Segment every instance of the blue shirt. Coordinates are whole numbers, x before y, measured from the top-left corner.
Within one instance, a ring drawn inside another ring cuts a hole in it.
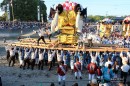
[[[113,73],[112,69],[107,69],[109,68],[105,67],[103,69],[103,79],[109,81],[114,77],[114,73]]]

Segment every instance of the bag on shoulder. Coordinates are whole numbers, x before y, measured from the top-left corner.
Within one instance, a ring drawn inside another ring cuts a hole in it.
[[[98,76],[102,76],[102,72],[101,69],[98,68],[96,73],[97,73]]]

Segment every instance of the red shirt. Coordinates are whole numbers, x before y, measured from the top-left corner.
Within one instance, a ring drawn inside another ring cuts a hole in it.
[[[81,64],[78,60],[78,62],[74,63],[74,71],[77,72],[78,72],[78,70],[81,70]],[[76,68],[76,66],[77,66],[77,67]],[[77,68],[78,66],[78,69]]]
[[[88,72],[91,74],[95,74],[95,73],[97,69],[97,65],[94,63],[90,63],[87,67]]]
[[[60,65],[57,70],[57,72],[60,76],[64,76],[66,74],[67,70],[67,66],[65,65]],[[65,71],[65,73],[62,71],[61,66],[62,66]]]

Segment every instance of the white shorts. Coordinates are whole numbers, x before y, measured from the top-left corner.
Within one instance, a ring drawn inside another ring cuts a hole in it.
[[[71,59],[70,64],[71,69],[74,69],[74,60],[72,60]]]
[[[66,75],[62,76],[58,75],[58,80],[59,82],[63,80],[65,81],[66,77]]]

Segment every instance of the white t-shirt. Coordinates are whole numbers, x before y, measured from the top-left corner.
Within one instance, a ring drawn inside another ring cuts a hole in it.
[[[43,29],[40,29],[38,33],[38,35],[41,36],[39,37],[44,36],[45,32],[44,33]]]
[[[62,57],[61,59],[62,55],[61,54],[57,54],[57,61],[61,61]]]
[[[128,62],[128,58],[126,57],[122,57],[122,62],[124,65],[124,62]]]
[[[113,63],[110,61],[108,61],[105,63],[105,67],[109,67],[108,66],[110,63],[112,67]]]
[[[91,58],[91,61],[94,61],[96,64],[97,60],[96,62],[98,54],[97,51],[95,56],[92,55],[92,51],[90,54]]]
[[[48,61],[52,61],[52,54],[48,54]]]
[[[82,66],[83,64],[83,56],[79,56],[79,61],[81,64]]]
[[[28,57],[29,53],[29,52],[25,52],[25,54],[24,58],[30,58]]]
[[[54,53],[48,53],[48,61],[52,61],[55,54],[55,51],[52,52]]]
[[[31,59],[35,59],[35,52],[32,52],[31,55]]]
[[[122,71],[124,72],[128,72],[130,68],[130,66],[126,64],[122,65],[124,66],[121,66]]]
[[[130,52],[127,52],[127,55],[130,61]]]
[[[15,54],[14,50],[10,50],[10,56],[14,56]]]
[[[123,55],[121,51],[120,56],[122,59],[122,63],[125,64],[125,62],[128,62],[128,58],[127,57],[123,57]]]
[[[39,53],[39,60],[43,60],[43,53]]]

